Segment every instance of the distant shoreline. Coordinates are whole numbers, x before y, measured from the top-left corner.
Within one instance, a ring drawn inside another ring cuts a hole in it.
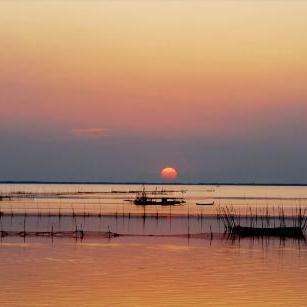
[[[227,182],[193,182],[195,183],[189,182],[137,182],[139,181],[133,182],[134,181],[128,182],[122,182],[100,181],[67,181],[63,180],[57,181],[52,180],[48,181],[44,180],[40,181],[41,180],[35,180],[31,181],[23,180],[19,181],[19,180],[13,181],[15,180],[9,180],[5,181],[0,181],[0,185],[3,184],[60,184],[71,184],[95,185],[99,184],[104,185],[194,185],[217,186],[307,186],[307,183],[247,183],[237,182],[233,183]]]

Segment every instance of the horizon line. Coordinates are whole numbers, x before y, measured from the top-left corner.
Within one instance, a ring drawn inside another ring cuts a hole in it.
[[[307,183],[302,183],[294,182],[290,183],[266,182],[229,182],[225,181],[215,182],[208,182],[204,181],[196,182],[183,182],[185,181],[177,182],[169,182],[155,181],[151,182],[145,181],[104,181],[98,180],[100,181],[91,180],[87,181],[83,180],[0,180],[0,184],[85,184],[92,185],[96,184],[113,185],[170,185],[207,185],[214,186],[219,185],[232,186],[236,185],[247,186],[307,186]]]

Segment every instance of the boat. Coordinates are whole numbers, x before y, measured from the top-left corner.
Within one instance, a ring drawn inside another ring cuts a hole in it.
[[[143,205],[141,206],[153,205],[170,206],[181,205],[185,203],[185,199],[178,197],[169,197],[165,196],[161,197],[156,196],[152,197],[148,196],[147,195],[144,189],[140,194],[139,192],[133,202],[136,205]]]
[[[214,201],[209,201],[207,202],[197,202],[196,205],[201,206],[210,206],[214,205]]]
[[[242,237],[246,237],[253,236],[251,237],[265,236],[286,237],[304,237],[303,229],[301,227],[297,226],[291,226],[269,227],[249,227],[237,225],[234,226],[230,228],[230,233],[233,235],[237,235]]]

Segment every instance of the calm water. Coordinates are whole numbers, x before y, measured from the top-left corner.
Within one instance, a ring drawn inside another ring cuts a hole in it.
[[[25,212],[37,211],[44,212],[53,211],[58,212],[59,208],[62,212],[97,212],[101,211],[103,214],[128,212],[135,213],[143,213],[143,209],[139,207],[132,205],[130,201],[134,199],[136,192],[142,190],[142,186],[138,185],[102,185],[91,184],[89,185],[75,184],[0,184],[0,194],[12,195],[16,196],[13,200],[0,202],[2,211],[8,211]],[[147,185],[145,191],[158,191],[165,190],[169,196],[178,197],[184,197],[186,201],[186,205],[172,208],[172,214],[202,213],[215,213],[215,208],[196,206],[196,203],[211,200],[215,200],[215,206],[231,206],[241,210],[247,207],[256,207],[260,208],[273,207],[283,207],[287,210],[299,206],[303,206],[307,208],[307,187],[302,186],[298,187],[290,186],[286,187],[274,186],[215,186],[193,185],[165,185],[161,186],[151,185]],[[158,211],[162,213],[169,213],[169,208],[152,206],[146,209],[148,213]],[[33,198],[29,199],[21,198],[16,198],[17,193],[32,193]]]
[[[135,234],[139,236],[127,236],[109,239],[88,237],[81,241],[70,238],[34,238],[4,237],[0,243],[0,306],[108,306],[112,305],[133,306],[155,305],[164,306],[204,305],[217,306],[306,306],[307,296],[306,286],[307,278],[307,243],[290,240],[282,241],[278,239],[262,240],[228,240],[222,236],[223,228],[212,214],[213,208],[198,208],[194,202],[208,198],[215,200],[217,205],[233,206],[244,212],[248,206],[262,210],[268,206],[276,208],[282,206],[290,212],[297,206],[306,207],[307,187],[258,187],[164,186],[165,189],[176,189],[175,195],[180,195],[182,190],[187,190],[184,194],[187,200],[187,206],[171,208],[173,214],[157,219],[149,215],[145,220],[140,216],[127,217],[123,212],[137,213],[140,209],[125,200],[135,197],[134,191],[140,186],[76,185],[0,185],[0,192],[4,193],[29,192],[36,193],[35,198],[4,200],[0,202],[2,212],[20,212],[18,216],[2,215],[1,224],[2,229],[23,229],[25,224],[28,231],[48,230],[52,227],[61,230],[68,230],[81,225],[85,230],[104,231],[109,227],[114,231],[126,234]],[[103,212],[103,217],[39,216],[23,216],[21,212],[47,212],[60,209],[64,212],[78,211]],[[192,233],[213,231],[213,237],[200,239],[171,236],[188,232]],[[149,212],[168,212],[169,208],[160,208],[152,207]],[[195,215],[188,218],[182,215],[188,212],[199,214],[201,209],[202,217]],[[156,237],[144,236],[148,234],[165,235]],[[146,187],[153,190],[157,187]]]
[[[284,244],[273,240],[268,243],[248,241],[232,242],[221,240],[190,240],[175,238],[118,238],[110,240],[105,239],[76,242],[68,239],[44,240],[10,240],[2,242],[0,250],[0,265],[1,275],[0,306],[107,306],[111,305],[134,306],[154,305],[167,306],[201,305],[220,306],[265,306],[306,306],[307,295],[306,290],[307,274],[307,248],[289,240]]]

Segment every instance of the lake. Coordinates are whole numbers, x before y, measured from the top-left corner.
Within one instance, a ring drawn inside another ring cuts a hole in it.
[[[25,228],[29,231],[67,231],[82,227],[88,234],[99,233],[81,238],[68,237],[2,236],[0,246],[0,306],[108,306],[112,305],[133,306],[155,305],[162,306],[207,305],[216,306],[305,306],[307,299],[306,287],[307,277],[307,249],[305,240],[271,238],[231,238],[224,234],[224,226],[216,216],[217,207],[229,206],[244,216],[251,211],[276,213],[282,208],[290,217],[297,208],[307,209],[307,187],[261,186],[228,186],[180,185],[146,186],[146,190],[185,198],[186,202],[184,206],[173,207],[151,206],[145,209],[134,205],[131,201],[143,186],[137,185],[17,184],[1,184],[0,194],[6,197],[1,200],[1,230],[21,231]],[[109,238],[98,235],[108,229],[122,236]],[[197,206],[196,202],[209,200],[214,200],[214,206]]]

